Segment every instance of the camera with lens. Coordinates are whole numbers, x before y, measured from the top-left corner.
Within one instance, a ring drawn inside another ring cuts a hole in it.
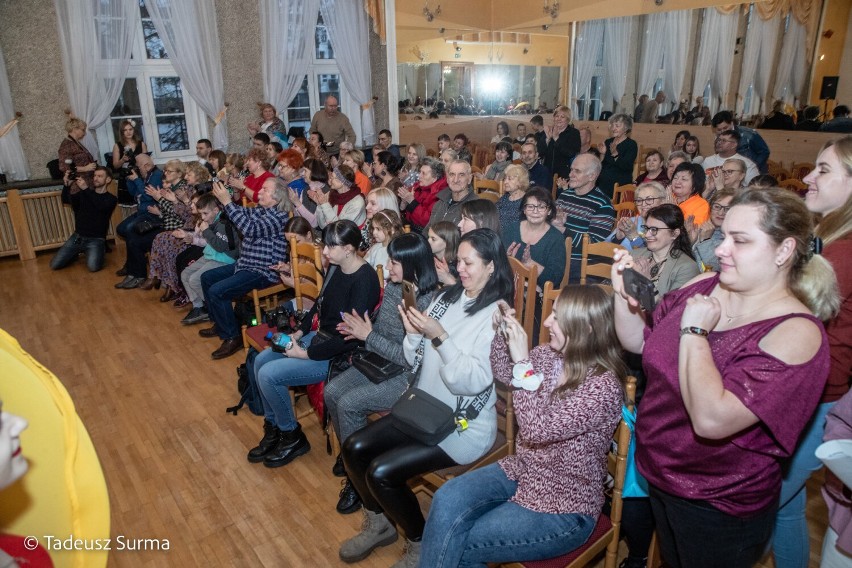
[[[213,183],[212,181],[209,181],[198,184],[196,192],[197,195],[208,193],[212,191]]]
[[[289,334],[294,332],[299,328],[304,312],[294,311],[290,305],[284,304],[265,312],[266,324],[279,330],[278,331]]]
[[[76,163],[71,159],[67,159],[64,161],[67,167],[68,179],[69,183],[75,181],[79,176]]]
[[[126,169],[130,169],[134,168],[133,163],[133,148],[129,147],[125,147],[123,154],[123,156],[129,159],[122,164],[122,168]]]

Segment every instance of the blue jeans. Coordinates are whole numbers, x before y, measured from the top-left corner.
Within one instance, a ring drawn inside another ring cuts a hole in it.
[[[77,256],[81,253],[85,253],[86,257],[87,267],[90,272],[96,272],[102,269],[104,263],[105,247],[105,239],[97,238],[83,237],[74,232],[57,252],[55,256],[51,259],[50,266],[52,270],[58,270],[66,267],[76,260]]]
[[[826,421],[826,415],[835,403],[829,402],[819,405],[803,433],[795,452],[784,466],[779,508],[776,518],[772,543],[776,568],[807,568],[809,564],[809,532],[805,513],[807,497],[806,483],[812,472],[821,468],[823,464],[815,455],[815,450],[822,442]]]
[[[498,463],[465,473],[447,482],[435,493],[423,536],[420,561],[422,566],[451,568],[458,567],[484,567],[490,562],[542,560],[557,557],[583,546],[594,528],[597,519],[581,514],[551,514],[532,511],[510,501],[517,491],[517,482],[508,479]]]
[[[254,373],[263,404],[265,420],[276,425],[281,431],[292,431],[298,426],[289,391],[289,386],[301,386],[314,384],[324,381],[328,373],[329,361],[318,361],[307,359],[288,358],[283,354],[267,348],[256,357],[253,368],[248,371]],[[311,332],[303,338],[304,345],[309,345],[316,332]]]
[[[266,277],[258,273],[247,270],[241,270],[237,271],[235,265],[226,265],[205,272],[201,277],[201,282],[204,299],[210,316],[217,328],[219,337],[224,340],[234,339],[240,336],[240,329],[232,305],[232,301],[240,298],[253,289],[266,287],[271,283]]]

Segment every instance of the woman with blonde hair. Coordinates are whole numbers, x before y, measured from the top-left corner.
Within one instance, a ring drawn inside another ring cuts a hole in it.
[[[820,320],[833,318],[839,307],[836,277],[827,260],[813,252],[812,216],[798,196],[784,189],[746,190],[735,197],[723,223],[724,240],[716,249],[722,271],[704,274],[665,296],[648,318],[624,287],[623,274],[635,261],[625,250],[615,252],[611,279],[615,294],[615,320],[619,340],[626,351],[642,354],[647,384],[636,426],[636,465],[648,482],[656,529],[664,560],[671,566],[751,568],[762,556],[771,536],[776,514],[785,458],[791,456],[819,401],[830,369],[829,343]]]
[[[560,105],[555,110],[553,116],[553,125],[545,125],[544,128],[546,149],[541,159],[547,169],[562,178],[568,178],[571,160],[580,152],[581,142],[579,131],[571,125],[571,112],[568,107]]]
[[[503,182],[503,194],[495,204],[499,213],[501,227],[507,227],[519,221],[521,213],[520,206],[521,201],[524,195],[530,187],[529,170],[525,167],[521,165],[511,164],[505,170],[505,176]]]
[[[252,137],[259,133],[265,133],[273,140],[277,139],[286,150],[287,144],[286,126],[282,120],[278,117],[277,109],[270,103],[259,103],[258,105],[260,116],[259,120],[248,122],[247,129]]]
[[[420,167],[423,161],[427,157],[425,146],[419,143],[413,143],[408,145],[407,150],[402,167],[399,172],[399,177],[406,188],[411,188],[418,182]]]
[[[774,562],[778,568],[807,566],[810,554],[807,521],[805,517],[806,497],[805,484],[812,472],[822,467],[822,463],[814,456],[815,449],[821,442],[828,412],[849,389],[849,379],[852,368],[852,292],[852,204],[852,135],[825,144],[818,157],[815,169],[803,179],[808,186],[804,205],[819,218],[814,234],[822,240],[822,254],[835,270],[840,291],[841,304],[839,314],[825,323],[830,347],[831,367],[828,379],[816,410],[799,442],[798,448],[785,469],[773,539]],[[844,565],[852,554],[852,531],[848,523],[850,512],[848,487],[845,498],[840,483],[828,472],[823,493],[829,508],[829,525],[823,547],[823,566]],[[837,564],[827,563],[829,558],[836,559]]]
[[[63,174],[70,169],[72,164],[76,167],[76,171],[86,177],[89,187],[93,186],[91,175],[97,166],[96,160],[81,142],[87,132],[87,123],[77,118],[69,118],[65,126],[67,135],[60,145],[58,152],[59,169]]]

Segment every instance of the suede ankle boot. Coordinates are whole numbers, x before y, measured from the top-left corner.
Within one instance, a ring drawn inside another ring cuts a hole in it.
[[[420,563],[421,541],[416,541],[406,540],[404,547],[404,553],[402,558],[390,568],[418,568]]]
[[[361,530],[358,534],[342,543],[339,550],[339,556],[342,561],[348,563],[359,562],[371,554],[374,549],[394,543],[398,539],[398,534],[395,528],[383,513],[370,511],[365,508],[363,511],[364,517]]]

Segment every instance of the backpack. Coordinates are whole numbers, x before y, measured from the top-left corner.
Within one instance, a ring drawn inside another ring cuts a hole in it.
[[[237,385],[238,391],[241,397],[237,405],[227,408],[226,411],[236,415],[243,406],[247,404],[250,411],[257,416],[264,416],[263,406],[258,387],[248,370],[248,365],[253,365],[255,359],[259,354],[257,350],[252,347],[249,350],[246,358],[246,362],[237,367]]]

